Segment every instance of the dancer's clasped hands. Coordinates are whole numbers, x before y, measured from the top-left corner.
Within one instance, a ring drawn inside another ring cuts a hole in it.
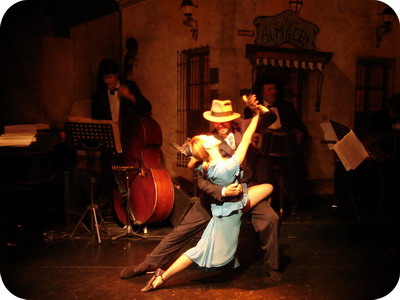
[[[252,94],[250,95],[243,95],[242,98],[243,100],[250,109],[256,113],[260,113],[263,114],[268,112],[269,110],[268,108],[260,104],[256,98],[256,95]]]

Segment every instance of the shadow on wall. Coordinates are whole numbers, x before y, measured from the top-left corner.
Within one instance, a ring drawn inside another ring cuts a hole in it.
[[[79,100],[74,102],[71,108],[69,116],[85,118],[91,118],[91,99],[87,99],[83,100]]]

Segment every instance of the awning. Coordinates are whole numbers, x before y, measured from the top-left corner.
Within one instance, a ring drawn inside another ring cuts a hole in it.
[[[246,56],[251,62],[253,66],[268,65],[275,67],[303,69],[313,71],[318,71],[317,92],[315,107],[316,112],[320,111],[323,77],[323,70],[326,64],[331,58],[333,54],[332,52],[321,52],[303,49],[285,48],[278,48],[248,44],[246,47]]]
[[[321,52],[301,49],[283,48],[268,47],[255,45],[246,45],[246,56],[254,65],[269,65],[278,67],[299,68],[307,70],[317,70],[322,71],[325,65],[332,57],[333,53],[329,52]]]

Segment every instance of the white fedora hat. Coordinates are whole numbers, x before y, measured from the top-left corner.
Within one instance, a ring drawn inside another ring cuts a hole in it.
[[[203,117],[207,120],[213,122],[228,122],[238,118],[241,116],[239,113],[233,112],[232,106],[230,100],[213,100],[211,108],[211,110],[203,113]]]

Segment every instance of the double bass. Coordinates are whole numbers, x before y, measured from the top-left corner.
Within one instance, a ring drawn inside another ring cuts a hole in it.
[[[133,113],[123,115],[121,130],[121,138],[122,152],[119,157],[121,165],[127,166],[131,166],[138,171],[130,172],[128,177],[129,193],[129,200],[118,192],[114,192],[114,206],[116,214],[119,220],[126,225],[130,219],[135,225],[154,224],[164,221],[170,214],[173,208],[174,202],[174,190],[171,178],[169,172],[162,165],[162,154],[160,148],[162,144],[162,132],[160,126],[154,119],[149,116],[143,116]]]

